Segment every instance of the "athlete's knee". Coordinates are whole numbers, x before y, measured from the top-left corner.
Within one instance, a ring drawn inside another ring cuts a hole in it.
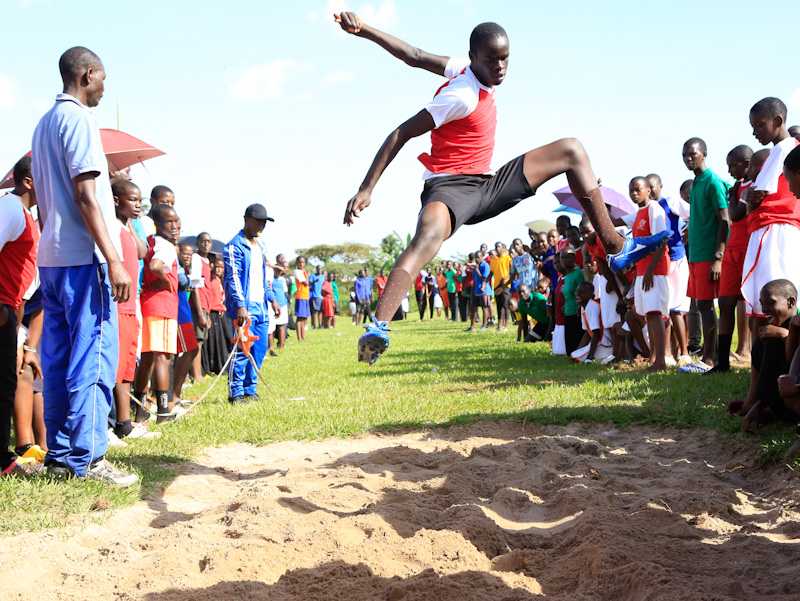
[[[567,161],[571,164],[575,164],[586,159],[587,155],[582,143],[577,138],[565,138],[558,141],[559,149]]]
[[[433,225],[420,229],[415,235],[411,242],[410,247],[419,252],[428,252],[433,251],[434,253],[438,251],[446,237],[445,228],[437,225]]]

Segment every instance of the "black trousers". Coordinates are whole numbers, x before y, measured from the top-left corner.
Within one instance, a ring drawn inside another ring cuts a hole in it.
[[[13,451],[9,450],[11,427],[17,381],[16,367],[17,347],[17,336],[16,332],[17,322],[16,316],[11,306],[1,304],[0,307],[5,306],[8,312],[8,320],[0,329],[0,469],[6,469],[17,457]]]
[[[450,307],[451,319],[453,321],[457,321],[459,312],[459,302],[458,296],[456,292],[447,292]]]
[[[427,302],[427,297],[424,290],[416,290],[416,298],[420,315],[420,319],[424,318]]]
[[[578,349],[583,336],[583,330],[581,324],[580,316],[578,314],[565,316],[565,343],[567,354],[569,355],[574,351]]]
[[[462,322],[466,322],[468,318],[469,302],[469,295],[465,295],[461,294],[458,300],[458,305],[460,316]]]

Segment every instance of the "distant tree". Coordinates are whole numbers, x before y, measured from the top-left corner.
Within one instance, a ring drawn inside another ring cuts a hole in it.
[[[366,244],[353,242],[345,242],[338,245],[319,244],[308,248],[299,248],[294,251],[299,255],[304,255],[312,265],[322,265],[329,271],[335,271],[345,278],[354,277],[360,269],[367,267],[380,258],[380,249]]]

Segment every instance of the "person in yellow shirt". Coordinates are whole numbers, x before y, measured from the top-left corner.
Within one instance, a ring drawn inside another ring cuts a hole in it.
[[[504,243],[498,241],[495,245],[496,256],[491,261],[490,266],[490,270],[493,277],[493,283],[497,312],[498,322],[497,331],[508,331],[509,311],[509,301],[511,297],[510,286],[510,272],[512,260]]]

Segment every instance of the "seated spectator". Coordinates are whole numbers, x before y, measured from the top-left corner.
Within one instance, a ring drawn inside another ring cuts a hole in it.
[[[796,423],[800,420],[800,397],[789,395],[782,398],[779,387],[779,377],[790,373],[790,366],[787,356],[787,341],[791,319],[797,314],[797,289],[789,280],[772,280],[761,289],[759,301],[767,320],[767,325],[760,328],[752,349],[751,378],[750,391],[747,400],[737,413],[744,415],[743,430],[752,433],[757,432],[759,423],[767,419],[775,418]],[[735,411],[736,405],[730,408]]]
[[[613,357],[612,352],[611,340],[607,330],[603,326],[601,315],[600,303],[594,299],[594,286],[588,282],[581,282],[576,291],[576,298],[581,309],[580,316],[584,333],[579,346],[571,355],[572,359],[584,363],[602,362],[609,357]]]
[[[532,291],[528,285],[520,284],[517,290],[520,300],[511,299],[510,305],[511,311],[518,311],[524,317],[518,321],[518,341],[529,342],[543,341],[546,337],[549,329],[549,318],[547,314],[547,298],[541,291],[541,286],[547,286],[544,279],[537,281],[536,290]]]

